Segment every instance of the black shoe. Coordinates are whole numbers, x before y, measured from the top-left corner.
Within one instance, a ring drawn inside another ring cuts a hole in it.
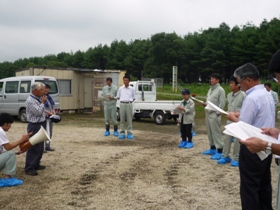
[[[34,176],[38,175],[38,174],[36,170],[28,170],[30,171],[26,171],[24,172],[28,175]]]
[[[55,149],[54,149],[50,147],[51,148],[47,148],[44,150],[49,151],[55,151]]]
[[[47,167],[46,166],[40,165],[35,169],[38,170],[43,170]]]
[[[47,150],[44,150],[44,153],[47,153]]]

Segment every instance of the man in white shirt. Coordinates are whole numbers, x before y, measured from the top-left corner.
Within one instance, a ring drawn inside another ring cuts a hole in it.
[[[124,85],[118,89],[117,97],[120,101],[120,130],[119,139],[124,139],[125,137],[125,131],[124,124],[126,119],[127,121],[128,126],[127,129],[127,138],[131,140],[135,139],[132,133],[132,123],[133,111],[133,107],[132,103],[135,99],[135,92],[134,88],[129,85],[130,79],[130,77],[126,75],[123,78]]]
[[[16,158],[15,153],[12,149],[25,142],[29,139],[29,134],[26,134],[22,136],[22,138],[17,141],[10,143],[7,137],[5,132],[7,132],[11,127],[12,122],[13,124],[13,117],[9,114],[4,113],[0,114],[0,171],[3,171],[4,176],[0,181],[0,187],[9,187],[19,185],[23,183],[23,181],[12,177],[16,174]],[[19,154],[26,151],[20,151],[16,154]]]

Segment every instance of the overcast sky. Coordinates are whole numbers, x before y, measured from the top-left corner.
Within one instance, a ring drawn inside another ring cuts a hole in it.
[[[37,56],[44,56],[50,54],[57,54],[61,52],[71,52],[75,53],[78,50],[84,51],[99,44],[105,45],[110,43],[115,40],[123,40],[128,42],[137,39],[146,39],[157,33],[163,32],[168,33],[174,32],[181,36],[211,27],[218,27],[223,21],[231,27],[236,25],[240,26],[250,22],[257,26],[265,19],[269,21],[273,18],[280,18],[280,0],[0,0],[0,62],[7,61],[14,61],[21,58],[27,58]]]

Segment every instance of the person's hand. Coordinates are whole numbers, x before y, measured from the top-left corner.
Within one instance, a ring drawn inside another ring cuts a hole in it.
[[[180,106],[178,106],[179,109],[183,111],[184,109],[185,111],[185,108]]]
[[[43,95],[41,99],[43,104],[47,101],[47,96],[45,95]]]
[[[229,112],[227,116],[227,119],[233,122],[237,122],[238,121],[239,113],[237,112]]]
[[[268,135],[277,139],[278,139],[278,138],[280,131],[279,129],[275,128],[260,128],[262,129],[262,133]]]
[[[201,103],[203,107],[206,107],[208,105],[206,104],[208,103],[204,102],[202,103]]]
[[[111,100],[114,100],[114,97],[111,96],[107,97]]]
[[[239,140],[241,144],[243,144],[247,147],[250,152],[255,153],[265,150],[267,146],[268,142],[264,141],[259,138],[255,137],[250,137],[252,138],[249,138],[245,140]]]
[[[19,155],[27,151],[27,149],[25,150],[20,150],[14,154]]]
[[[32,133],[33,132],[31,132],[27,134],[23,134],[21,139],[21,143],[23,143],[27,141],[28,139],[29,141],[29,138]]]

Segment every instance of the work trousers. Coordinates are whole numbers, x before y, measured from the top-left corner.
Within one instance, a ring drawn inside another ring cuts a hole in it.
[[[221,149],[223,148],[221,130],[221,115],[217,115],[214,111],[213,113],[206,113],[206,117],[205,121],[207,130],[208,138],[210,147],[215,145],[216,149]]]
[[[239,161],[239,157],[240,145],[239,141],[233,137],[228,135],[224,135],[223,153],[222,156],[223,158],[230,157],[229,155],[231,147],[232,141],[233,138],[234,140],[233,157],[234,160]]]
[[[133,111],[133,107],[132,103],[120,103],[120,134],[124,134],[125,133],[125,129],[124,124],[126,119],[127,121],[127,134],[132,134],[132,123]]]
[[[113,125],[117,125],[117,108],[115,104],[105,104],[104,107],[104,112],[105,124],[108,125],[110,124],[110,119],[112,119],[112,121]]]
[[[277,165],[278,175],[278,180],[277,195],[277,208],[275,209],[280,210],[280,165]]]
[[[41,142],[37,144],[30,147],[27,151],[26,156],[25,171],[28,171],[35,170],[39,167],[40,163],[44,150],[44,142]],[[31,137],[37,133],[40,129],[42,125],[46,130],[46,121],[39,123],[28,123],[27,131],[28,133],[32,132],[32,135],[29,137]]]
[[[240,145],[239,165],[240,175],[240,190],[242,209],[245,210],[272,210],[272,197],[271,174],[270,167],[271,165],[272,155],[269,155],[266,159],[262,160],[257,155],[250,152],[245,145]]]
[[[15,151],[9,150],[11,151],[7,151],[1,154],[0,155],[0,171],[3,171],[3,174],[12,176],[16,174],[16,156],[14,152]]]
[[[180,127],[181,137],[183,141],[187,141],[185,140],[188,139],[188,142],[192,142],[192,124],[182,124],[184,123],[183,120],[183,116],[185,115],[182,115]]]

